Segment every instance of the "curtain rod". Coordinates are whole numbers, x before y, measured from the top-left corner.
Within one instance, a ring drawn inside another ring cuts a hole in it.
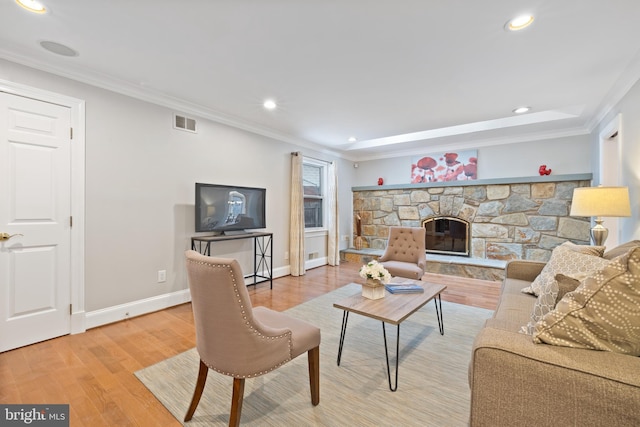
[[[303,154],[303,158],[304,157],[311,159],[329,164],[329,163],[333,164],[334,163],[333,161],[329,161],[322,159],[317,158],[309,156]],[[291,155],[296,156],[297,156],[303,153],[300,152],[291,152]]]

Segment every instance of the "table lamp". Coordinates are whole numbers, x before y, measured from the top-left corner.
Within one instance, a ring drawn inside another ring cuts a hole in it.
[[[575,188],[573,194],[570,216],[587,217],[596,217],[595,221],[596,225],[591,228],[591,238],[596,246],[603,246],[608,234],[608,229],[602,225],[603,220],[602,217],[627,217],[631,216],[628,187],[585,187]]]

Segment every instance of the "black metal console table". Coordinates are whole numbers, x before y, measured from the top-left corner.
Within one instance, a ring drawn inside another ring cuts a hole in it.
[[[204,255],[210,256],[211,243],[223,241],[246,239],[253,239],[254,253],[254,259],[253,274],[245,275],[245,278],[253,278],[253,283],[248,285],[255,285],[266,281],[270,281],[270,289],[272,289],[273,255],[273,248],[272,243],[273,233],[263,232],[247,232],[247,233],[228,235],[202,236],[195,236],[191,238],[191,249],[199,252]]]

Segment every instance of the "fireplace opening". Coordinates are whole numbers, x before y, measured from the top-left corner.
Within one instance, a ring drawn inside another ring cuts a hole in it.
[[[421,224],[426,229],[425,245],[427,253],[431,253],[453,255],[466,256],[470,256],[469,222],[459,218],[444,216],[426,218]]]

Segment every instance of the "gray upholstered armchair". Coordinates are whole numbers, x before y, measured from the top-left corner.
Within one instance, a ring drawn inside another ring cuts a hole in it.
[[[208,257],[194,251],[186,251],[186,263],[196,331],[196,344],[200,359],[199,375],[192,400],[184,421],[190,421],[202,395],[209,368],[234,378],[232,401],[229,426],[238,426],[241,414],[245,379],[262,375],[274,370],[303,353],[308,352],[309,376],[312,405],[319,404],[319,359],[320,329],[310,324],[264,307],[253,308],[244,281],[244,277],[238,262],[232,259]]]
[[[389,228],[389,239],[384,253],[378,260],[389,272],[393,276],[397,276],[416,280],[420,280],[424,274],[426,269],[425,233],[425,229],[421,227],[398,227],[394,226]]]

